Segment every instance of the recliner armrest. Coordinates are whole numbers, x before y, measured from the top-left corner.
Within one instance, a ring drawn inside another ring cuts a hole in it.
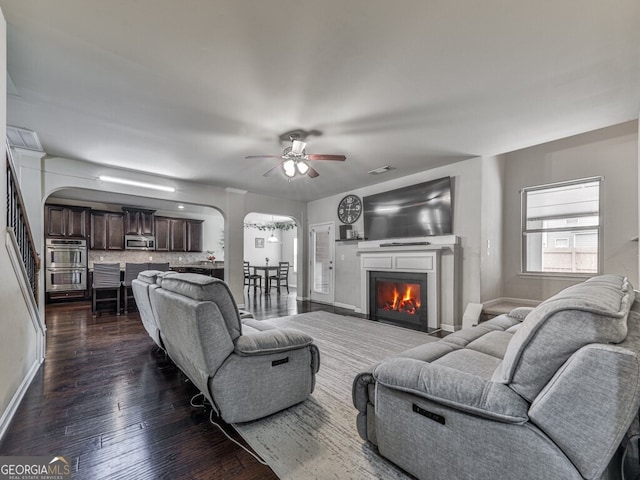
[[[246,356],[257,355],[263,355],[306,347],[313,343],[313,339],[303,332],[292,329],[271,329],[258,332],[254,332],[242,335],[236,339],[234,352],[240,355]]]
[[[410,393],[465,412],[503,422],[521,424],[527,421],[529,404],[506,385],[490,381],[474,375],[449,367],[407,358],[393,358],[384,361],[376,367],[373,373],[375,380],[386,387]]]

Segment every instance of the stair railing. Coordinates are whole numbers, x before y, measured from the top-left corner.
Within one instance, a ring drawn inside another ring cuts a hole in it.
[[[36,249],[35,244],[29,224],[25,206],[21,193],[13,163],[10,149],[7,145],[7,154],[6,158],[7,172],[7,227],[13,231],[24,267],[29,285],[37,305],[39,304],[38,292],[39,276],[41,265],[40,257]]]

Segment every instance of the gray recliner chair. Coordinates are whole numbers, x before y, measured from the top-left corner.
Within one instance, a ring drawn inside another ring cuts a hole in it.
[[[158,279],[168,275],[173,275],[175,272],[165,272],[157,270],[146,270],[139,273],[136,278],[131,281],[131,286],[141,320],[145,329],[149,335],[158,346],[164,350],[164,346],[160,334],[159,326],[155,314],[152,309],[149,292],[155,288],[159,288]]]
[[[387,359],[358,376],[354,382],[354,403],[359,412],[357,426],[362,437],[376,445],[381,454],[420,479],[589,479],[614,478],[621,440],[638,412],[640,400],[640,301],[635,300],[636,293],[625,277],[604,275],[566,289],[533,309],[520,309]]]
[[[249,318],[241,320],[239,311],[226,283],[219,279],[197,274],[173,274],[161,278],[158,287],[149,289],[150,304],[158,322],[161,341],[171,359],[206,397],[220,417],[228,423],[246,422],[272,414],[305,400],[313,390],[320,360],[319,352],[311,337],[297,330],[277,328],[270,324]]]

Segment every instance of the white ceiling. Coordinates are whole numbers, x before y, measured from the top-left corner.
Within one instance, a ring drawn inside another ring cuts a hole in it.
[[[48,154],[299,200],[315,199],[476,156],[498,154],[638,118],[640,107],[640,2],[636,0],[483,1],[437,0],[183,0],[0,0],[8,25],[8,70],[15,87],[8,95],[8,123],[35,130]],[[278,135],[295,128],[322,130],[322,136],[308,138],[307,153],[346,154],[347,162],[314,162],[319,178],[301,178],[288,183],[281,174],[266,178],[262,176],[278,159],[246,160],[245,155],[281,153]],[[385,175],[371,176],[366,171],[388,164],[395,168]]]

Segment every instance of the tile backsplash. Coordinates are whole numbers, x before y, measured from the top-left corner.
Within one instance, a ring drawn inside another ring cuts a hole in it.
[[[133,250],[120,250],[116,251],[100,250],[89,250],[88,255],[88,267],[92,268],[94,263],[114,263],[118,262],[124,268],[125,263],[143,263],[147,262],[160,263],[169,262],[171,266],[175,266],[192,264],[196,264],[202,261],[206,261],[209,254],[206,252],[199,252],[195,253],[187,252],[164,252]],[[216,261],[221,265],[223,262]]]

